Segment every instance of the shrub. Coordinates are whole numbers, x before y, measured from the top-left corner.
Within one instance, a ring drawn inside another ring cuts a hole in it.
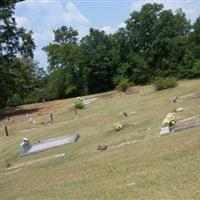
[[[199,78],[200,76],[200,60],[197,60],[194,64],[194,66],[192,68],[192,72],[193,78]]]
[[[178,84],[175,78],[159,78],[161,79],[156,79],[158,80],[154,81],[154,86],[156,90],[162,90],[170,88],[176,87]]]
[[[126,91],[130,86],[129,80],[124,78],[122,79],[121,80],[116,88],[117,90],[122,92],[126,92]]]
[[[77,109],[83,109],[84,107],[84,105],[82,101],[79,100],[74,103],[74,107]]]

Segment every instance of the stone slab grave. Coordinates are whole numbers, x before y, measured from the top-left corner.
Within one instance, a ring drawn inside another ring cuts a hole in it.
[[[200,127],[200,121],[193,121],[195,122],[190,122],[181,124],[177,124],[177,125],[170,128],[168,127],[162,127],[160,133],[161,136],[167,135],[171,133],[172,132],[178,132],[189,129]]]
[[[179,108],[178,109],[177,107],[176,112],[183,112],[185,110],[181,107]]]
[[[189,100],[196,99],[200,98],[200,93],[191,93],[186,95],[185,95],[178,98],[178,99],[183,100]]]
[[[52,138],[41,142],[36,144],[32,145],[31,146],[27,151],[22,151],[21,155],[28,155],[36,153],[43,151],[60,146],[71,143],[75,143],[78,139],[79,138],[79,134],[73,134],[73,135],[61,137],[56,138]]]
[[[185,123],[178,125],[171,130],[175,132],[180,132],[180,131],[193,128],[200,127],[200,120],[198,121],[196,121]]]
[[[91,99],[87,99],[82,101],[84,105],[88,105],[94,102],[95,100],[96,102],[97,97]]]

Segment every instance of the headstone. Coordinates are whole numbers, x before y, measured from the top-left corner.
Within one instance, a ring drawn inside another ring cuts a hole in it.
[[[22,155],[27,155],[39,152],[63,145],[70,143],[74,143],[78,140],[79,136],[79,134],[72,134],[74,135],[60,137],[58,138],[52,138],[45,141],[41,141],[40,143],[35,144],[31,146],[30,143],[28,146],[26,140],[23,140],[23,141],[20,146],[21,146]],[[29,150],[28,148],[29,146]]]
[[[160,135],[162,136],[170,134],[170,127],[168,126],[166,127],[161,127]]]
[[[132,186],[136,184],[137,183],[132,182],[132,183],[127,184],[128,186]]]
[[[21,149],[21,153],[25,153],[29,151],[31,148],[31,146],[29,140],[27,138],[23,138],[23,141],[20,145]]]
[[[95,98],[84,100],[82,101],[84,105],[88,105],[94,102],[97,98],[96,96]]]
[[[177,107],[176,112],[181,112],[185,110],[181,107],[179,108],[178,109]]]
[[[172,98],[172,102],[175,103],[177,102],[178,97],[177,96],[173,96]]]

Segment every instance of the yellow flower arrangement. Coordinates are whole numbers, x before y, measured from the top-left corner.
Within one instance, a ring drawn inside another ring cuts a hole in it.
[[[174,112],[170,113],[168,113],[164,120],[163,119],[162,126],[171,126],[175,125],[176,121],[176,113]]]

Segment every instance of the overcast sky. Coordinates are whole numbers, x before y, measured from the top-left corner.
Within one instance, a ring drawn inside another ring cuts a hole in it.
[[[33,35],[34,40],[37,47],[35,51],[35,59],[39,62],[40,66],[46,69],[47,65],[47,60],[45,52],[41,49],[53,40],[53,30],[63,25],[70,26],[79,31],[79,39],[87,34],[90,27],[99,28],[97,29],[105,30],[106,33],[113,33],[120,27],[124,26],[124,21],[128,18],[130,13],[134,10],[140,10],[142,5],[146,3],[151,3],[155,2],[159,3],[163,3],[166,9],[172,9],[173,11],[181,7],[186,14],[187,18],[194,22],[196,18],[200,15],[200,0],[131,0],[114,0],[76,0],[72,1],[62,0],[27,0],[16,5],[15,15],[18,26],[23,26],[28,30],[32,30],[34,34]]]

